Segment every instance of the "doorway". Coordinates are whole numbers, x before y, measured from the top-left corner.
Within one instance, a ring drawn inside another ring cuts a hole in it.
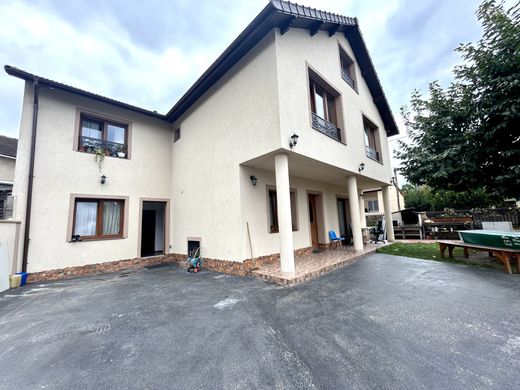
[[[309,219],[310,229],[311,243],[313,248],[318,248],[320,240],[320,228],[322,219],[321,200],[321,195],[315,194],[308,194]]]
[[[141,233],[141,243],[140,256],[142,257],[158,255],[165,253],[165,232],[166,202],[143,201],[142,206]]]
[[[337,201],[337,205],[339,224],[340,236],[345,238],[344,243],[348,245],[352,243],[351,225],[350,218],[350,211],[349,206],[348,199],[344,198],[339,198],[338,196]]]

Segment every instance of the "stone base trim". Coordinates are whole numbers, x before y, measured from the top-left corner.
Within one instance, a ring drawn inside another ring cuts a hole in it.
[[[178,263],[181,268],[187,268],[186,260],[187,256],[182,254],[166,254],[166,255],[138,258],[107,262],[78,266],[31,273],[28,276],[27,283],[65,279],[88,275],[109,273],[155,265],[170,264]],[[203,257],[203,269],[207,269],[228,274],[242,276],[247,276],[263,265],[274,263],[280,260],[280,253],[244,260],[243,262],[206,258]],[[295,256],[302,256],[312,253],[312,247],[294,250]]]

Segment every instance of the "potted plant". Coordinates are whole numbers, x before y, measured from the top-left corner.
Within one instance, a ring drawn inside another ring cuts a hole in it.
[[[473,217],[469,214],[457,212],[455,210],[451,209],[445,209],[443,214],[437,215],[439,216],[432,217],[433,222],[440,223],[445,222],[458,223],[462,223],[471,222]]]
[[[104,162],[105,155],[105,151],[104,149],[100,147],[96,147],[93,152],[94,152],[94,156],[95,160],[99,167],[100,172],[101,171],[103,160]]]
[[[125,158],[126,156],[126,154],[123,147],[122,146],[120,147],[119,148],[117,152],[117,156],[120,158]]]

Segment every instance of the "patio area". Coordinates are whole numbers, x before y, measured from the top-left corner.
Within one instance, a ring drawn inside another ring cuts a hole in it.
[[[364,251],[355,251],[353,247],[345,247],[341,250],[335,249],[330,249],[308,255],[295,257],[295,273],[282,273],[279,262],[262,266],[257,270],[253,271],[253,275],[270,282],[283,285],[289,286],[301,283],[318,277],[324,274],[346,265],[350,264],[367,255],[375,252],[377,248],[388,244],[364,244]]]

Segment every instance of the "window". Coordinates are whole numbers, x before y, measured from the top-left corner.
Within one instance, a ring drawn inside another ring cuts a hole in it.
[[[312,116],[312,127],[326,135],[341,142],[341,131],[338,127],[339,121],[338,113],[339,109],[339,94],[321,80],[313,72],[309,71],[310,75],[309,83],[310,89],[310,97]]]
[[[76,198],[75,203],[73,230],[73,236],[78,236],[82,239],[109,238],[119,238],[123,236],[123,226],[124,204],[124,200],[96,199],[84,199]]]
[[[363,119],[364,133],[364,138],[366,150],[366,155],[371,159],[376,161],[381,162],[381,158],[379,150],[379,139],[378,128],[372,123],[364,117]]]
[[[268,189],[268,197],[269,221],[270,233],[278,233],[279,231],[278,219],[277,208],[277,198],[276,189]],[[292,225],[292,230],[297,231],[298,229],[297,222],[296,191],[292,190],[290,192],[291,213]]]
[[[181,135],[181,130],[182,129],[178,128],[174,130],[173,142],[175,143],[176,142],[180,139]]]
[[[105,151],[105,155],[114,157],[127,158],[128,148],[128,125],[100,119],[84,115],[81,115],[80,121],[79,142],[79,150],[85,152],[93,153],[100,149]]]
[[[355,68],[354,63],[340,46],[340,52],[341,74],[343,80],[355,90],[357,90],[356,84],[355,73]]]
[[[378,212],[379,210],[378,204],[378,200],[368,200],[367,203],[368,209],[367,207],[368,212]]]

